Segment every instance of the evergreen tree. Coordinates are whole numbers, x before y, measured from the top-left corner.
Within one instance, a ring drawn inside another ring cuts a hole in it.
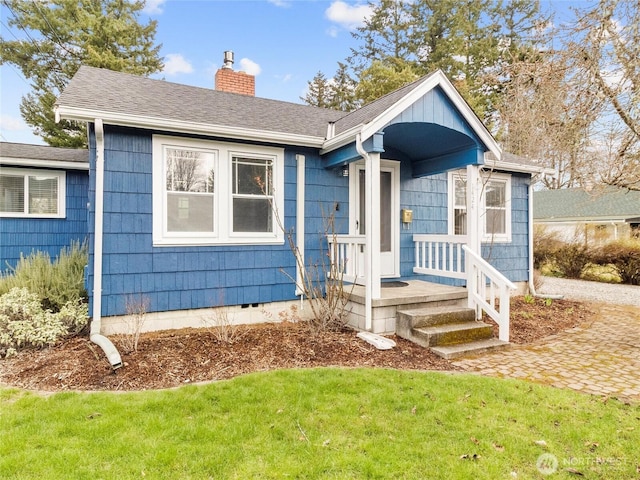
[[[499,74],[501,65],[514,57],[513,53],[532,41],[532,33],[544,20],[540,15],[538,1],[469,0],[463,3],[458,0],[416,0],[410,3],[398,0],[383,0],[373,5],[373,14],[353,35],[361,43],[347,60],[360,83],[366,71],[365,85],[356,90],[361,93],[366,93],[367,101],[372,100],[370,93],[384,94],[402,78],[411,81],[413,75],[408,75],[409,70],[422,76],[440,68],[453,82],[478,115],[484,120],[491,120],[495,114],[495,105],[500,92],[502,79]],[[369,82],[373,74],[383,84],[375,86]]]
[[[141,75],[148,75],[160,71],[163,65],[159,55],[160,46],[153,43],[157,25],[154,20],[143,26],[138,21],[138,16],[145,4],[145,0],[50,0],[46,2],[27,0],[3,0],[2,4],[12,15],[8,22],[10,26],[18,27],[26,33],[27,39],[9,40],[0,35],[0,62],[15,65],[31,83],[32,91],[22,99],[20,109],[24,120],[51,146],[80,147],[86,145],[86,125],[67,121],[55,122],[53,108],[58,96],[82,64]]]
[[[358,105],[356,98],[356,84],[348,73],[348,67],[346,63],[338,62],[338,68],[332,80],[332,89],[331,100],[329,106],[330,108],[346,112],[354,110]]]
[[[325,75],[319,70],[312,80],[308,82],[308,89],[306,95],[299,98],[309,105],[324,108],[329,108],[332,101],[332,94],[333,94],[331,86]]]

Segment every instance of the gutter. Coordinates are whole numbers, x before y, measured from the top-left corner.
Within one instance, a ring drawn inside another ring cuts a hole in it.
[[[303,265],[296,265],[296,284],[295,295],[300,297],[301,305],[301,310],[303,307],[304,292],[301,288],[304,281],[302,267],[303,269],[305,254],[305,176],[306,160],[305,155],[300,154],[296,154],[297,169],[296,220],[296,247],[298,251],[299,258]]]
[[[114,370],[123,366],[121,357],[117,349],[109,339],[101,334],[101,311],[102,289],[102,262],[103,250],[104,176],[104,131],[102,119],[96,118],[95,122],[96,150],[96,176],[95,199],[95,217],[94,252],[93,312],[90,330],[90,340],[103,350],[109,362]]]
[[[265,141],[273,143],[308,147],[321,148],[325,140],[324,137],[264,130],[257,130],[249,128],[218,125],[187,121],[182,121],[157,117],[114,113],[98,110],[73,107],[65,107],[58,105],[54,108],[56,122],[61,118],[78,121],[91,121],[95,118],[99,118],[112,125],[172,132],[213,136],[231,139]]]

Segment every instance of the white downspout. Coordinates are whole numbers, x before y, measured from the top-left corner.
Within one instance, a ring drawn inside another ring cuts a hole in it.
[[[533,239],[534,235],[533,216],[533,179],[531,177],[528,188],[528,264],[528,284],[531,295],[535,297],[555,299],[562,299],[564,295],[550,294],[538,294],[535,289],[534,280],[534,243]]]
[[[296,247],[300,256],[300,261],[304,263],[305,245],[305,168],[306,162],[305,155],[300,154],[296,154],[297,170],[297,184],[296,207]],[[296,286],[295,295],[300,296],[301,306],[301,310],[303,307],[303,292],[300,288],[304,280],[301,266],[297,266],[296,273]]]
[[[373,306],[373,298],[380,298],[380,271],[379,252],[380,248],[379,229],[379,219],[375,221],[373,211],[379,209],[369,208],[374,205],[380,205],[380,156],[378,152],[372,156],[363,149],[361,133],[357,133],[355,145],[357,153],[365,160],[366,189],[365,200],[367,204],[365,225],[367,225],[366,242],[365,247],[366,251],[365,262],[365,330],[372,331],[373,324],[372,318]],[[377,255],[374,251],[374,245],[377,245]]]
[[[113,369],[122,367],[122,359],[117,349],[109,339],[101,334],[101,315],[102,279],[103,233],[104,189],[104,131],[102,119],[95,119],[96,152],[96,171],[95,202],[94,255],[93,284],[93,312],[90,330],[90,340],[101,348],[106,355]]]

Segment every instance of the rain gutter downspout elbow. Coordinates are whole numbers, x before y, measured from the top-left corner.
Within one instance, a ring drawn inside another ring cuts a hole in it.
[[[104,191],[104,129],[102,119],[95,119],[96,155],[95,215],[94,248],[93,290],[92,319],[90,329],[90,340],[101,348],[107,357],[109,362],[114,370],[123,366],[121,357],[117,349],[111,341],[101,333],[101,315],[102,279],[103,233]]]

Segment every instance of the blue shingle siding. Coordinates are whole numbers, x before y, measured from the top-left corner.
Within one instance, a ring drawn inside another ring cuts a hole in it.
[[[529,254],[528,243],[528,187],[531,178],[527,175],[512,173],[511,178],[512,236],[512,241],[508,243],[483,244],[482,249],[483,258],[487,259],[491,264],[513,282],[528,281]]]
[[[349,178],[338,175],[337,171],[324,169],[320,157],[317,152],[312,150],[304,152],[306,159],[305,222],[305,258],[307,265],[318,267],[318,273],[322,273],[322,264],[327,262],[327,254],[326,233],[347,234],[349,230]],[[334,227],[335,233],[327,229],[327,219],[333,215],[335,219]],[[340,210],[334,210],[337,203]]]
[[[150,299],[149,311],[181,310],[203,308],[220,305],[252,304],[294,299],[295,286],[280,269],[295,277],[295,261],[287,243],[279,245],[153,247],[152,238],[152,132],[105,126],[105,185],[104,208],[102,315],[107,316],[126,314],[126,298],[131,295],[144,295]],[[285,155],[285,198],[289,199],[285,209],[285,227],[288,231],[295,225],[296,171],[295,153],[307,153],[308,165],[314,163],[308,152],[286,150]],[[95,139],[91,136],[91,170],[95,171]],[[93,258],[89,270],[89,285],[93,282]],[[313,216],[308,223],[316,229],[317,221]],[[317,195],[325,199],[327,191],[320,189]],[[90,205],[92,219],[94,206]],[[92,181],[91,188],[93,194],[95,187]],[[316,153],[316,164],[320,160]]]
[[[103,263],[103,316],[126,314],[126,298],[131,295],[145,295],[150,301],[149,311],[185,310],[224,305],[238,305],[293,300],[295,288],[288,276],[295,277],[295,260],[287,242],[283,245],[152,247],[152,132],[106,126],[105,131],[105,177]],[[324,168],[317,150],[306,148],[285,148],[284,215],[285,229],[294,235],[297,191],[296,181],[297,175],[296,154],[304,154],[306,159],[305,214],[305,260],[308,265],[316,265],[320,275],[326,265],[326,218],[335,215],[335,233],[346,234],[349,229],[349,179]],[[401,184],[400,207],[414,210],[414,221],[409,230],[401,230],[400,244],[401,278],[413,278],[414,248],[412,237],[414,233],[446,234],[448,221],[447,174],[441,174],[413,179],[410,161],[402,161],[401,166]],[[527,280],[528,253],[527,197],[529,176],[512,174],[512,244],[483,245],[483,253],[513,281]],[[91,136],[91,172],[95,171],[95,139]],[[88,271],[88,285],[92,284],[93,263],[91,259]],[[454,283],[450,280],[419,276],[426,280]],[[92,195],[95,189],[93,175],[89,186]],[[94,205],[90,205],[91,231]]]
[[[6,217],[0,219],[0,270],[5,271],[9,266],[14,268],[22,255],[26,256],[35,251],[47,252],[53,260],[59,254],[61,249],[69,246],[76,241],[83,242],[87,235],[87,218],[88,186],[89,180],[87,171],[66,170],[66,211],[65,218],[48,219],[44,218],[10,218]]]

